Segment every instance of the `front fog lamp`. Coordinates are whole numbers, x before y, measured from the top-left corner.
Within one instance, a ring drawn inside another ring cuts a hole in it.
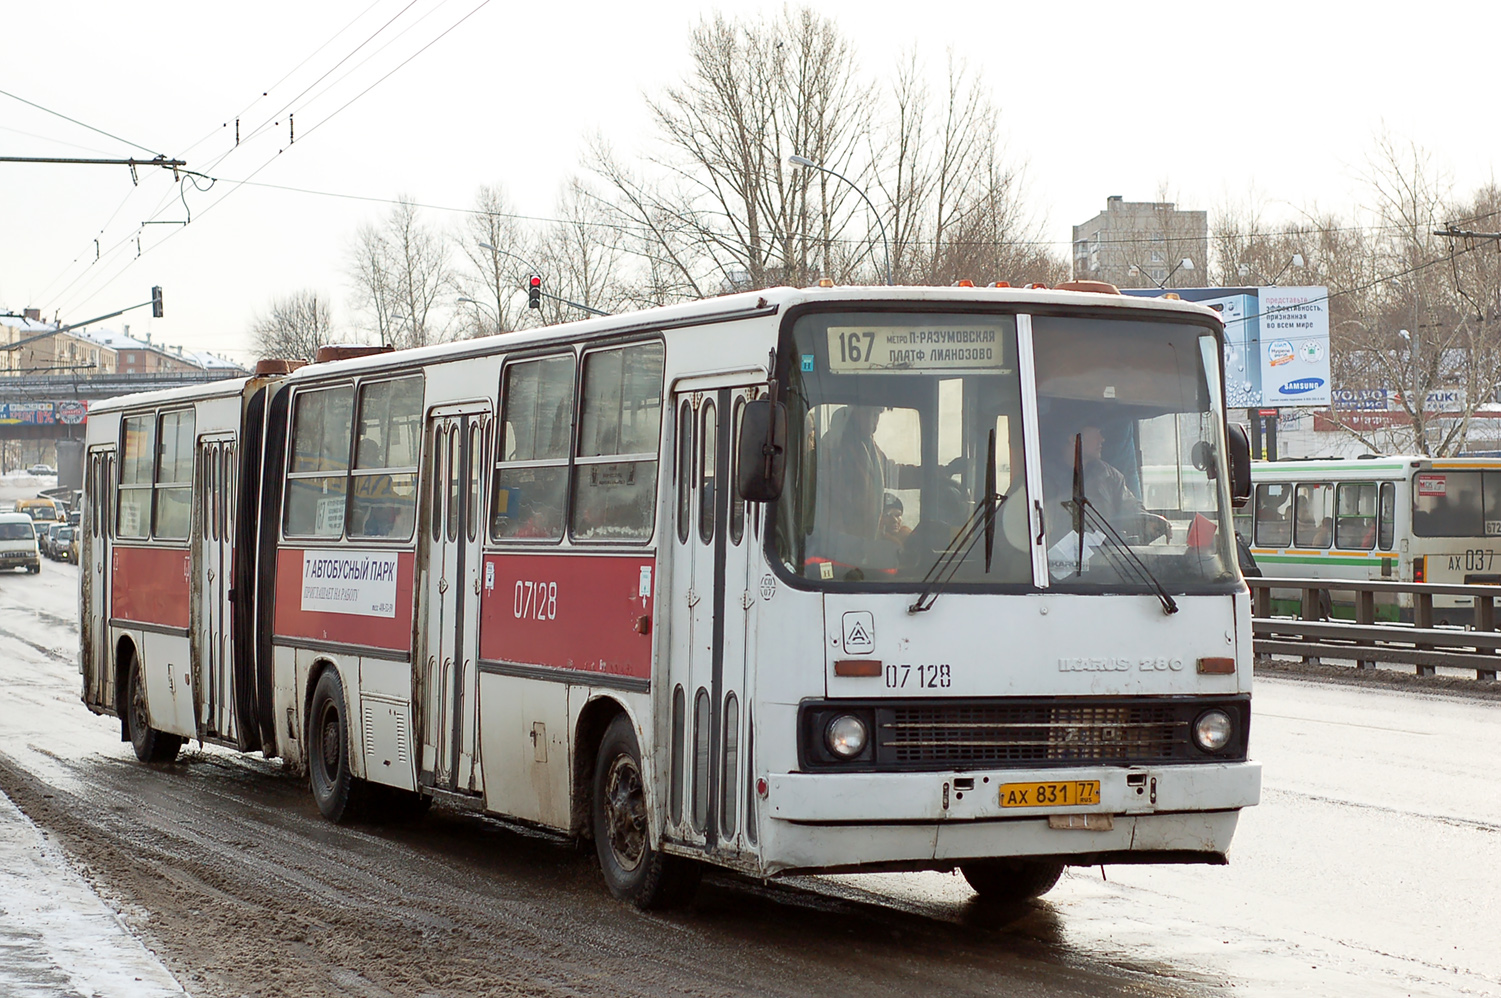
[[[1233,722],[1225,710],[1211,709],[1200,715],[1193,725],[1193,738],[1198,747],[1207,752],[1217,752],[1229,745],[1233,732]]]
[[[868,739],[868,731],[865,722],[853,715],[845,714],[835,717],[826,724],[825,731],[825,742],[830,752],[841,759],[852,759],[859,755],[865,747]]]

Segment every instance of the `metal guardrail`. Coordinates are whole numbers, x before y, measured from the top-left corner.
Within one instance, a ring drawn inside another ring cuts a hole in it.
[[[1263,577],[1247,579],[1253,598],[1253,644],[1257,656],[1283,655],[1312,660],[1323,658],[1355,660],[1358,668],[1373,668],[1379,662],[1415,665],[1418,675],[1434,675],[1437,666],[1475,670],[1477,679],[1495,681],[1501,664],[1501,632],[1496,631],[1496,600],[1501,598],[1501,586]],[[1434,596],[1467,597],[1473,599],[1473,621],[1470,627],[1434,626]],[[1375,622],[1377,596],[1411,597],[1412,623]],[[1326,600],[1320,594],[1353,593],[1355,618],[1352,622],[1325,617]],[[1301,594],[1298,617],[1272,616],[1272,590],[1298,590]]]

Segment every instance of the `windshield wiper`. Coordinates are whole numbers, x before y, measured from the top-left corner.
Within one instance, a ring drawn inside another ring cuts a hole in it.
[[[979,538],[983,535],[986,541],[985,556],[985,572],[990,573],[993,550],[996,512],[1007,497],[996,493],[995,431],[991,429],[989,436],[989,454],[986,467],[985,482],[986,493],[961,528],[924,575],[917,600],[908,607],[908,613],[926,612],[934,604],[941,588],[952,579]]]
[[[1176,602],[1128,543],[1096,509],[1086,496],[1083,484],[1082,435],[1076,435],[1073,475],[1071,510],[1073,528],[1078,538],[1078,555],[1075,577],[1082,577],[1086,521],[1104,538],[1107,555],[1114,554],[1112,561],[1117,572],[1123,576],[1130,575],[1153,590],[1162,604],[1165,613],[1171,615],[1179,611]],[[1131,569],[1130,574],[1122,570],[1123,565]]]
[[[1177,603],[1147,566],[1114,527],[1100,514],[1089,500],[1081,496],[1076,505],[1076,515],[1081,527],[1087,524],[1103,537],[1104,542],[1101,547],[1111,559],[1116,571],[1123,576],[1128,576],[1152,589],[1162,605],[1165,613],[1171,615],[1179,611]],[[1083,545],[1083,533],[1081,529],[1080,534],[1081,552]]]

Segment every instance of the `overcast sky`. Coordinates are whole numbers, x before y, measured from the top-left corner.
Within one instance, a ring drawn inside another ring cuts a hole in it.
[[[272,296],[309,286],[334,297],[336,325],[353,323],[345,270],[354,229],[388,210],[383,204],[228,183],[236,180],[383,199],[404,193],[425,204],[467,207],[480,183],[502,184],[523,213],[547,217],[591,134],[602,133],[623,153],[646,150],[650,134],[643,98],[684,75],[687,33],[706,12],[773,13],[778,7],[663,0],[638,4],[488,0],[284,0],[176,5],[54,1],[4,4],[0,89],[118,137],[112,139],[0,94],[0,155],[111,157],[165,153],[222,180],[208,192],[180,191],[164,170],[143,171],[137,188],[124,167],[0,164],[0,312],[31,307],[72,322],[147,300],[152,284],[165,287],[166,318],[127,314],[132,334],[249,360],[247,327]],[[1184,207],[1214,209],[1255,192],[1267,203],[1346,210],[1358,204],[1373,138],[1382,131],[1425,145],[1461,189],[1488,181],[1501,157],[1501,134],[1485,112],[1497,83],[1489,58],[1446,55],[1437,49],[1489,51],[1501,13],[1484,3],[1152,3],[1138,4],[813,0],[852,39],[865,72],[885,77],[901,51],[914,44],[937,70],[949,48],[985,74],[1000,110],[1009,148],[1027,167],[1032,202],[1059,246],[1113,194],[1150,201],[1164,188]],[[394,16],[392,26],[336,69],[337,63]],[[461,216],[433,211],[430,220],[455,228]],[[287,106],[295,113],[297,141],[288,145]],[[244,141],[233,149],[237,114]]]

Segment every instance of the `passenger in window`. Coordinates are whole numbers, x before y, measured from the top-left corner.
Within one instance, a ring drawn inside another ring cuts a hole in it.
[[[830,430],[824,436],[825,456],[818,473],[828,485],[829,521],[834,530],[857,537],[874,538],[878,535],[882,519],[889,462],[873,437],[884,409],[867,405],[848,405],[832,414]]]
[[[1051,460],[1044,470],[1044,482],[1051,500],[1050,514],[1064,516],[1064,523],[1072,523],[1073,474],[1077,450],[1082,466],[1082,485],[1085,498],[1090,506],[1114,528],[1130,538],[1138,538],[1145,544],[1162,537],[1171,542],[1173,528],[1166,518],[1147,511],[1141,501],[1130,489],[1123,474],[1102,458],[1105,435],[1098,425],[1086,422],[1077,426],[1075,432],[1066,434],[1050,449]]]
[[[883,510],[879,530],[880,536],[899,545],[903,544],[913,531],[902,522],[904,506],[900,498],[892,493],[886,492],[884,498]]]

